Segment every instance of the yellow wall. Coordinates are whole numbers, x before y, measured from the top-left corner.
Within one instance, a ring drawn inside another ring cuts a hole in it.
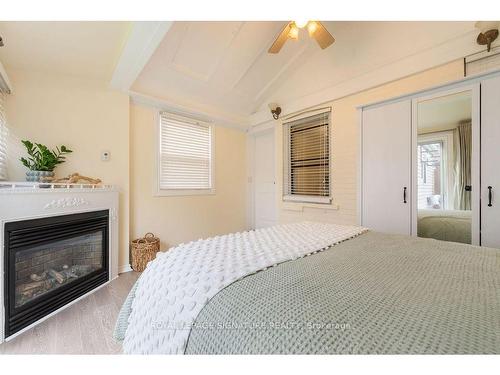
[[[341,224],[354,224],[358,223],[357,210],[357,180],[358,144],[359,139],[357,106],[387,99],[463,78],[463,59],[422,72],[387,84],[324,104],[319,107],[332,106],[332,189],[333,201],[330,208],[338,205],[338,209],[311,208],[315,205],[304,206],[299,203],[282,202],[283,161],[281,121],[276,124],[277,195],[278,217],[279,222],[290,222],[304,220],[316,220],[333,222]]]
[[[10,132],[8,171],[10,180],[24,181],[26,169],[18,160],[25,155],[24,146],[20,143],[20,139],[27,139],[45,144],[50,147],[63,144],[75,151],[67,157],[67,162],[56,169],[56,176],[63,177],[74,172],[89,176],[98,177],[107,183],[116,185],[120,190],[120,243],[119,266],[128,265],[129,189],[129,98],[125,94],[109,90],[106,83],[95,82],[71,76],[47,74],[9,69],[9,76],[15,91],[6,98],[6,109]],[[103,163],[100,159],[100,152],[106,150],[111,152],[111,160]]]
[[[131,135],[130,139],[131,193],[131,213],[130,232],[132,238],[136,238],[148,232],[153,232],[162,239],[162,249],[184,242],[215,235],[244,230],[246,226],[246,137],[244,132],[219,126],[215,126],[215,185],[216,193],[212,195],[188,196],[154,196],[156,155],[155,144],[157,137],[157,125],[155,121],[155,110],[150,107],[132,104],[130,110],[130,119]]]

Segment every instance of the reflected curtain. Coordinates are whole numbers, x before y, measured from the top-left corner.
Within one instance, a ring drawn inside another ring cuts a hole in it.
[[[471,120],[461,121],[454,131],[455,177],[456,175],[454,208],[458,210],[471,210],[471,192],[465,190],[466,186],[471,186],[471,167],[472,145],[472,131]]]

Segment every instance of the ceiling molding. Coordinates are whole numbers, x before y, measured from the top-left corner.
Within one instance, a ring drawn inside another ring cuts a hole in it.
[[[170,64],[172,68],[181,73],[187,75],[204,82],[208,82],[212,77],[217,70],[220,65],[223,58],[227,53],[228,50],[240,32],[245,22],[239,22],[238,26],[234,28],[234,30],[231,34],[231,38],[227,41],[223,48],[223,52],[215,59],[213,60],[211,69],[205,74],[201,74],[175,61],[177,57],[179,50],[186,39],[186,35],[190,30],[192,23],[186,23],[179,41],[175,49],[175,53],[171,57]]]
[[[144,22],[134,22],[133,26],[128,39],[123,49],[119,60],[117,64],[110,84],[112,88],[121,90],[128,91],[143,69],[172,25],[173,21],[151,22]]]
[[[214,109],[202,109],[194,103],[182,104],[183,105],[171,101],[142,94],[134,91],[128,90],[128,94],[134,104],[146,106],[184,116],[196,119],[200,121],[213,123],[218,126],[220,126],[237,129],[245,132],[248,127],[248,123],[246,118],[222,113]]]
[[[228,87],[231,89],[236,89],[237,85],[242,81],[252,68],[263,55],[268,53],[269,46],[275,41],[277,36],[274,34],[269,37],[267,42],[261,47],[258,53],[254,55],[254,56],[246,67],[235,81],[231,83]],[[283,21],[283,26],[279,25],[279,30],[282,30],[287,23]],[[246,93],[240,93],[244,95]]]
[[[441,44],[382,66],[353,78],[333,85],[317,92],[283,103],[279,103],[283,109],[282,116],[284,116],[326,103],[388,83],[453,61],[484,49],[475,43],[477,31],[473,30]],[[265,107],[249,116],[249,123],[251,127],[264,123],[269,121],[269,111]],[[268,100],[273,101],[272,95]]]

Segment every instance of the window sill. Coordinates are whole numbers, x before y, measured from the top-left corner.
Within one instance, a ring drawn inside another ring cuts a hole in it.
[[[197,196],[208,195],[215,195],[216,191],[215,192],[215,188],[211,189],[202,189],[180,190],[182,189],[176,190],[167,190],[159,189],[155,191],[154,196],[160,197],[169,196],[194,196],[199,195]]]
[[[282,209],[288,211],[303,212],[305,208],[320,210],[339,210],[339,205],[337,204],[317,204],[311,203],[289,202],[283,202]]]
[[[308,203],[309,203],[321,205],[330,205],[332,201],[332,197],[316,197],[312,196],[296,195],[284,195],[283,197],[283,201],[286,202]]]

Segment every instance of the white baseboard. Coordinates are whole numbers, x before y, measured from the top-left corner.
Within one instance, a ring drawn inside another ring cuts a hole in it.
[[[133,271],[133,270],[130,265],[131,264],[124,264],[126,265],[122,265],[118,267],[118,272],[119,274],[127,272]]]

